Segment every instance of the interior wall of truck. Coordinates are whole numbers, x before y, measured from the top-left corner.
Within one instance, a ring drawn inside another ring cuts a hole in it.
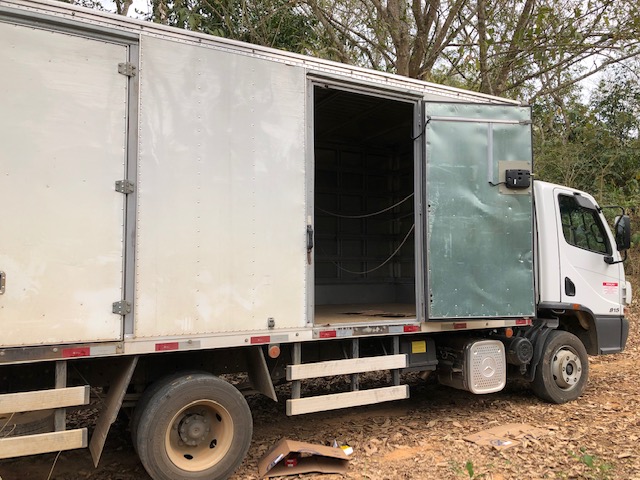
[[[381,96],[375,96],[322,86],[314,86],[314,141],[315,307],[315,323],[319,324],[382,320],[401,317],[415,317],[414,172],[414,142],[412,138],[415,104]]]

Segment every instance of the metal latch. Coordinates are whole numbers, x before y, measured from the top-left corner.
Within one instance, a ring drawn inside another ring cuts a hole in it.
[[[314,232],[312,224],[308,224],[307,227],[307,261],[310,266],[312,262],[312,258],[311,253],[314,247]]]
[[[123,301],[114,302],[112,305],[112,312],[115,314],[121,315],[125,315],[131,312],[131,302],[126,301],[122,300]]]
[[[130,77],[132,77],[136,75],[136,66],[130,62],[125,62],[123,63],[119,63],[118,66],[118,73]]]
[[[125,194],[130,194],[134,192],[135,190],[135,185],[132,181],[128,180],[124,179],[126,180],[120,180],[115,182],[115,190],[118,192]]]
[[[312,225],[307,225],[307,250],[309,253],[313,250],[314,246],[314,231]]]
[[[5,272],[1,271],[0,272],[0,295],[4,294],[5,292],[6,276]]]

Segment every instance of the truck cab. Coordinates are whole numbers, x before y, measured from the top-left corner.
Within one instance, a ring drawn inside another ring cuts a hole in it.
[[[535,210],[537,308],[539,317],[553,316],[559,318],[560,328],[572,333],[582,340],[588,353],[592,355],[616,353],[624,349],[629,330],[628,320],[624,316],[624,306],[630,304],[632,296],[631,284],[624,279],[623,252],[629,248],[629,222],[624,213],[616,218],[613,235],[602,209],[591,195],[571,188],[540,181],[534,181]]]

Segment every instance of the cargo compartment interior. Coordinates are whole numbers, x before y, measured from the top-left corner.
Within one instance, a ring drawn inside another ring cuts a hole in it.
[[[412,138],[415,103],[319,86],[314,86],[314,144],[315,310],[314,323],[318,325],[355,323],[416,318],[415,278],[414,193],[414,142]]]

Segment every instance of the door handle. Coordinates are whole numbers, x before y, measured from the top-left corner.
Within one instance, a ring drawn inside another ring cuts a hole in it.
[[[314,231],[312,226],[311,225],[307,225],[307,251],[310,253],[314,247]]]
[[[568,296],[575,296],[576,292],[575,284],[567,277],[565,277],[565,294]]]
[[[314,232],[313,228],[311,224],[307,224],[307,260],[309,265],[311,265],[311,259],[312,261],[311,253],[314,247]]]
[[[5,292],[6,276],[5,272],[1,271],[0,272],[0,295],[4,294]]]

